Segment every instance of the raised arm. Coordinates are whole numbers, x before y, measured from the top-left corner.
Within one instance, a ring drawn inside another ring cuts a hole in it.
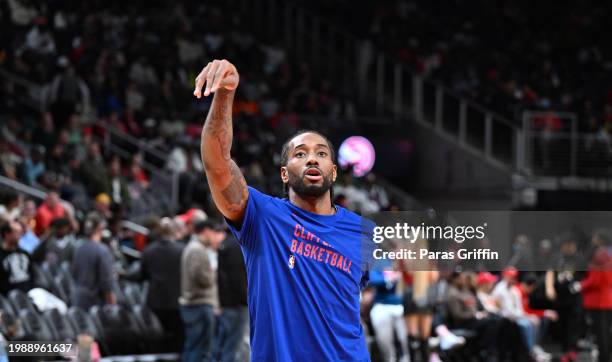
[[[241,225],[243,219],[248,197],[248,191],[245,179],[236,163],[231,158],[230,153],[233,135],[232,124],[232,110],[234,95],[239,82],[239,75],[234,65],[226,60],[213,60],[203,69],[196,79],[194,94],[197,98],[215,93],[201,136],[201,155],[209,186],[216,206],[222,214],[236,225]]]

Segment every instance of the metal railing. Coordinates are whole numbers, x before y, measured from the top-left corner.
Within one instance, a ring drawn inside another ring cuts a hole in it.
[[[523,122],[511,120],[487,108],[452,91],[439,82],[434,81],[416,73],[410,66],[381,52],[368,39],[359,39],[344,29],[291,1],[275,0],[234,0],[245,13],[253,14],[251,29],[274,44],[279,38],[284,42],[284,48],[291,52],[298,61],[305,61],[323,77],[348,94],[357,95],[360,100],[368,101],[380,119],[390,119],[396,127],[409,118],[423,126],[435,131],[440,137],[456,144],[465,150],[504,171],[536,176],[548,175],[591,177],[610,177],[608,151],[612,152],[612,143],[605,134],[582,134],[578,132],[576,114],[555,112],[558,116],[570,120],[569,128],[556,133],[551,141],[525,123],[525,118],[530,119],[543,115],[537,112],[528,111],[524,112]]]
[[[133,154],[133,150],[137,150],[144,158],[151,158],[157,161],[161,166],[157,166],[148,162],[143,164],[143,168],[165,182],[170,187],[170,208],[174,213],[178,209],[179,191],[179,175],[174,172],[164,169],[168,156],[150,146],[143,140],[134,137],[106,124],[99,122],[95,122],[95,124],[105,129],[105,138],[102,140],[105,147],[117,153],[121,157],[126,159]],[[39,112],[45,111],[48,107],[46,93],[46,86],[37,84],[16,75],[4,69],[0,68],[0,78],[4,84],[9,87],[10,91],[19,97],[19,101],[31,108]],[[124,147],[126,144],[130,146],[130,150]]]
[[[525,173],[529,175],[548,176],[566,176],[586,178],[609,178],[612,174],[612,138],[606,132],[590,133],[579,133],[578,118],[574,113],[561,112],[526,111],[523,114],[523,126],[525,137],[525,143],[523,149],[523,164]]]
[[[306,61],[321,75],[337,86],[341,86],[340,93],[357,94],[359,99],[371,101],[377,116],[392,118],[397,126],[406,119],[413,119],[418,123],[433,130],[442,137],[457,144],[465,150],[480,157],[497,168],[510,172],[522,169],[522,150],[525,140],[520,125],[472,101],[458,95],[437,82],[431,81],[416,73],[407,65],[382,53],[368,40],[357,38],[347,31],[290,1],[276,0],[234,0],[244,13],[253,14],[251,28],[273,43],[281,34],[285,49],[294,54],[296,59]]]
[[[39,200],[44,200],[48,194],[46,192],[36,188],[11,179],[0,175],[0,185],[4,187],[9,188],[19,193],[24,194]],[[145,236],[149,234],[149,229],[143,226],[128,220],[123,220],[121,225],[125,228],[134,232],[139,233]],[[65,205],[70,203],[62,198],[61,203]]]

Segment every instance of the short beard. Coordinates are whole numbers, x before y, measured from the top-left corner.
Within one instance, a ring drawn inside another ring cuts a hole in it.
[[[326,192],[330,190],[333,183],[331,174],[327,175],[323,175],[323,181],[322,185],[318,185],[314,184],[308,185],[305,183],[303,178],[298,175],[288,172],[288,188],[293,190],[296,194],[303,198],[308,197],[319,197],[323,196]]]

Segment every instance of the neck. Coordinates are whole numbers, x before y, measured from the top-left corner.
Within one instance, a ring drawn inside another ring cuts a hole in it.
[[[95,234],[91,236],[91,240],[92,240],[96,242],[100,242],[102,239],[101,235],[97,234]]]
[[[291,203],[298,207],[302,209],[316,214],[323,215],[332,215],[336,213],[336,208],[332,205],[331,201],[330,192],[328,191],[323,195],[319,197],[304,197],[297,194],[291,189],[289,191],[289,199]]]
[[[11,251],[15,250],[16,248],[16,244],[13,244],[8,241],[4,241],[2,245],[4,250]]]

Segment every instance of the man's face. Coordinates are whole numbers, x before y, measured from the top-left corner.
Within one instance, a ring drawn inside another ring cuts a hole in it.
[[[200,240],[204,241],[211,248],[217,250],[225,238],[226,236],[226,232],[222,230],[214,230],[209,228],[205,228],[199,236]]]
[[[23,229],[20,223],[13,221],[11,221],[11,232],[5,234],[5,242],[7,242],[11,247],[15,247],[18,243],[19,240],[23,234]]]
[[[49,192],[47,196],[46,202],[48,206],[52,208],[56,206],[59,202],[59,195],[55,192]]]
[[[281,176],[283,183],[287,184],[297,195],[304,197],[320,197],[326,193],[331,187],[337,176],[336,165],[334,165],[329,147],[325,139],[318,134],[310,133],[305,133],[295,137],[290,143],[287,166],[281,167]]]

